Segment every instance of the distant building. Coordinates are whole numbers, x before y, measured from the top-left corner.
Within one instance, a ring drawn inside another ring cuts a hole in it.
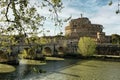
[[[99,24],[92,24],[90,20],[88,18],[84,17],[81,16],[81,18],[73,19],[69,22],[69,25],[65,27],[65,35],[63,36],[59,35],[53,36],[43,36],[39,38],[38,38],[37,42],[39,42],[36,44],[40,44],[42,46],[41,51],[41,53],[43,49],[43,52],[46,51],[46,53],[50,54],[54,54],[59,53],[57,54],[70,53],[77,53],[78,45],[78,41],[79,41],[81,37],[90,37],[94,39],[94,40],[97,44],[97,51],[98,51],[97,53],[101,54],[108,53],[106,54],[110,53],[110,54],[114,53],[119,54],[120,50],[119,48],[120,48],[120,47],[117,47],[119,45],[113,45],[111,42],[111,36],[107,36],[103,30],[103,26]],[[24,46],[24,47],[20,47],[18,48],[21,50],[25,47],[27,47],[30,46],[25,44],[25,39],[27,39],[23,36],[19,37],[16,36],[16,38],[18,41],[18,45],[23,46]],[[10,40],[7,38],[6,37],[10,37],[9,36],[0,37],[0,42],[4,41],[5,40],[7,42]],[[32,46],[34,46],[34,41],[29,44]],[[32,39],[32,38],[33,37],[29,38]],[[5,39],[3,38],[5,37]]]
[[[54,51],[54,48],[58,51],[60,51],[61,48],[65,53],[77,53],[78,43],[79,39],[82,37],[89,37],[93,38],[98,45],[102,44],[100,43],[104,44],[102,43],[106,44],[104,45],[111,44],[110,41],[111,43],[111,36],[106,36],[104,31],[103,33],[103,26],[99,24],[92,24],[90,20],[89,19],[85,17],[80,17],[82,18],[72,19],[69,23],[69,25],[65,27],[65,35],[63,36],[59,35],[53,36],[45,36],[40,38],[40,39],[42,38],[47,39],[47,41],[46,45],[50,45],[45,47],[45,48],[48,47],[46,48],[50,48],[48,49],[52,51],[50,52]],[[56,46],[54,47],[53,47],[51,46]]]
[[[104,31],[103,33],[103,26],[99,24],[92,24],[90,20],[89,19],[85,17],[80,17],[82,18],[72,19],[69,23],[69,25],[65,27],[65,36],[66,36],[70,39],[74,39],[79,40],[81,36],[82,37],[90,37],[94,39],[97,43],[109,43],[110,41],[110,37],[106,36],[105,33]]]

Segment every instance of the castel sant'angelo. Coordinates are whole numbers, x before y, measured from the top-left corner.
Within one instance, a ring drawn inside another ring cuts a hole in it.
[[[110,43],[110,36],[106,36],[105,33],[104,31],[103,33],[103,26],[99,24],[92,24],[90,20],[86,17],[80,17],[82,18],[72,19],[69,23],[69,25],[65,27],[65,36],[66,36],[70,39],[75,39],[79,40],[81,36],[82,37],[90,37],[94,39],[97,43]]]
[[[99,54],[106,54],[104,53],[111,54],[109,55],[116,53],[114,54],[119,55],[120,53],[120,47],[117,46],[119,45],[112,44],[112,40],[111,36],[107,36],[105,33],[104,31],[103,33],[103,26],[100,24],[95,24],[91,23],[91,21],[86,17],[82,17],[82,16],[79,18],[75,19],[71,19],[68,25],[68,26],[65,27],[65,35],[63,36],[47,36],[46,38],[52,39],[51,41],[52,44],[53,42],[56,46],[56,48],[55,49],[59,51],[63,51],[63,53],[77,53],[78,45],[78,43],[81,37],[88,37],[93,38],[97,45],[96,50],[98,55]],[[53,39],[56,38],[56,42],[55,43]]]
[[[65,35],[67,38],[68,45],[69,43],[72,47],[73,45],[75,49],[73,49],[68,46],[69,48],[68,52],[69,51],[73,50],[73,52],[77,52],[78,42],[79,41],[81,37],[88,37],[93,38],[97,45],[96,50],[97,50],[97,54],[106,54],[106,53],[111,55],[115,54],[116,55],[120,55],[120,49],[119,45],[115,44],[112,44],[112,38],[111,36],[107,36],[105,33],[104,31],[103,33],[103,26],[100,24],[95,24],[91,23],[91,21],[86,17],[82,17],[81,15],[81,18],[73,19],[69,22],[69,25],[65,27]]]

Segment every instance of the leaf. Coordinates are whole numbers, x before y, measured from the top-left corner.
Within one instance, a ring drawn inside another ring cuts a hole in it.
[[[5,12],[6,14],[5,9],[1,11],[1,14],[5,14]]]
[[[65,22],[69,21],[72,17],[71,15],[70,17],[69,17],[63,21]]]
[[[64,32],[60,32],[60,35],[64,34],[62,33]]]
[[[117,9],[116,14],[120,13],[119,9],[118,11]]]
[[[53,10],[49,9],[50,12],[53,12],[51,11]]]
[[[58,5],[61,1],[62,0],[51,0],[51,1],[54,5]]]
[[[94,54],[96,49],[96,44],[92,38],[88,37],[81,37],[78,44],[78,52],[84,56],[89,56]]]
[[[42,6],[45,7],[46,6],[42,1]]]
[[[109,3],[109,5],[110,7],[113,3],[111,0]]]

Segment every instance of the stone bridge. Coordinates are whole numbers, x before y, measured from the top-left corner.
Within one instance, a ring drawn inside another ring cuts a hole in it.
[[[46,54],[50,55],[48,54],[52,55],[59,54],[63,54],[65,50],[65,47],[61,44],[54,44],[50,43],[52,44],[38,45],[38,49],[35,50],[40,52],[41,53]],[[16,46],[12,46],[12,49],[13,53],[20,53],[20,50],[21,52],[24,48],[28,48],[31,46],[29,45],[14,45]],[[31,45],[33,47],[37,45]]]
[[[43,45],[42,48],[43,53],[50,54],[54,54],[52,55],[59,54],[63,54],[65,51],[65,47],[61,44],[45,44],[47,45]]]

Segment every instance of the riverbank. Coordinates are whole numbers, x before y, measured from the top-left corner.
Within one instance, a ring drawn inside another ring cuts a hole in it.
[[[90,60],[105,60],[116,61],[120,61],[120,56],[112,55],[99,55],[87,56],[83,56],[79,54],[68,54],[64,55],[57,55],[54,57],[58,57],[70,59],[77,59]]]
[[[0,63],[4,64],[15,65],[19,65],[19,61],[15,59],[16,60],[11,60],[1,61]]]
[[[120,62],[120,56],[108,55],[94,55],[89,57],[83,58],[86,59],[90,59],[97,60],[110,61],[115,61]]]
[[[100,55],[86,56],[82,56],[79,54],[66,54],[64,55],[58,55],[50,56],[46,56],[45,61],[53,60],[54,61],[58,60],[71,59],[76,59],[89,60],[97,60],[110,61],[116,61],[120,62],[120,56],[108,55]],[[15,65],[19,65],[19,60],[15,60],[17,59],[13,60],[4,60],[0,61],[0,63],[5,64]],[[36,60],[34,59],[27,59],[30,60]],[[41,61],[40,59],[39,61]]]
[[[48,64],[45,65],[40,68],[47,70],[46,71],[48,72],[42,75],[32,76],[33,77],[27,76],[30,78],[27,80],[119,80],[120,78],[119,73],[120,75],[120,65],[119,67],[120,63],[118,62],[105,61],[93,60],[89,60],[73,59],[66,59],[63,61],[49,61]],[[25,80],[28,78],[23,79]]]
[[[119,80],[120,78],[119,76],[120,72],[120,62],[108,61],[103,60],[102,62],[99,58],[99,60],[95,60],[90,58],[84,59],[74,58],[76,57],[69,59],[71,58],[67,58],[61,59],[62,58],[49,57],[45,65],[43,62],[43,65],[37,65],[38,62],[38,64],[41,62],[35,60],[24,61],[24,60],[19,64],[21,65],[13,66],[17,69],[13,72],[9,73],[1,73],[0,76],[0,80],[32,80],[114,80],[112,79]],[[37,71],[42,71],[40,70],[46,71],[47,72],[43,73]],[[30,61],[30,63],[28,62]],[[26,63],[27,61],[27,65]]]

